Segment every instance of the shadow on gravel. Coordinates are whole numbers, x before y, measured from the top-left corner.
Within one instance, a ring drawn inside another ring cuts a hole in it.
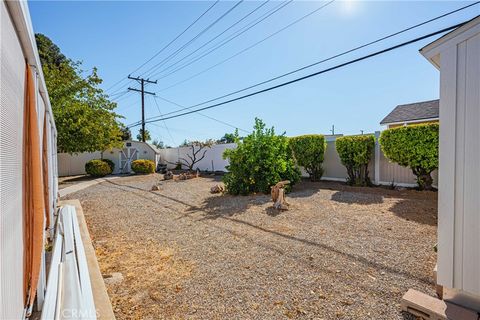
[[[188,209],[187,211],[193,211],[200,210],[206,213],[204,219],[216,219],[222,217],[229,217],[241,214],[247,211],[251,206],[261,206],[271,201],[270,196],[259,194],[261,195],[241,196],[235,196],[227,195],[213,196],[206,198],[201,207],[193,207]]]
[[[430,225],[432,226],[436,226],[438,222],[437,214],[433,214],[432,212],[437,212],[437,207],[425,207],[419,205],[418,200],[414,199],[402,199],[393,205],[389,210],[397,216],[408,221],[413,221],[417,223]]]
[[[153,201],[164,206],[166,204],[155,200],[136,191],[146,192],[178,203],[188,207],[187,211],[192,212],[204,211],[205,219],[195,220],[200,223],[214,219],[221,219],[252,228],[263,233],[267,233],[291,241],[329,251],[344,257],[348,259],[376,269],[408,278],[414,279],[427,284],[434,285],[432,278],[421,277],[406,271],[397,269],[394,267],[382,264],[352,253],[342,251],[332,246],[311,240],[301,238],[263,227],[250,222],[238,219],[234,215],[244,212],[252,205],[261,205],[270,201],[270,197],[266,195],[242,196],[214,196],[207,198],[204,205],[200,207],[192,205],[181,200],[155,192],[132,186],[119,184],[109,180],[105,181],[113,186],[112,187],[128,192],[128,189],[132,190],[132,194],[149,201]],[[253,240],[246,236],[237,234],[235,236],[240,236],[248,240]],[[232,230],[221,228],[228,232]],[[221,227],[213,225],[211,227]]]
[[[370,267],[390,273],[402,276],[408,278],[415,279],[426,284],[434,285],[433,279],[424,277],[420,277],[416,275],[406,271],[400,270],[390,266],[381,264],[361,256],[342,251],[331,246],[326,244],[306,239],[299,238],[291,235],[289,235],[262,227],[249,222],[230,217],[220,217],[239,224],[251,227],[264,232],[284,238],[291,241],[300,242],[306,245],[316,247],[325,250],[329,251],[342,256],[348,259],[362,264],[366,266]]]
[[[202,209],[189,203],[183,201],[176,198],[164,195],[158,192],[150,191],[138,187],[130,186],[132,185],[119,184],[108,180],[104,182],[107,182],[113,185],[114,185],[115,188],[126,191],[128,191],[124,189],[127,188],[139,191],[145,192],[164,198],[192,208],[197,208],[194,210],[200,210]],[[151,201],[153,199],[140,195],[142,194],[136,193],[134,194],[138,196]],[[164,205],[164,202],[160,204]]]
[[[331,195],[331,200],[342,203],[351,204],[367,205],[374,204],[379,204],[383,203],[383,196],[376,194],[370,194],[351,192],[342,191],[338,191]]]
[[[418,191],[412,188],[408,189],[408,188],[393,189],[383,186],[359,187],[347,185],[346,183],[331,181],[324,181],[314,182],[303,180],[302,181],[293,186],[292,192],[287,195],[292,198],[307,198],[324,190],[329,191],[334,191],[358,194],[378,196],[385,198],[412,199],[437,199],[437,193],[430,191]]]

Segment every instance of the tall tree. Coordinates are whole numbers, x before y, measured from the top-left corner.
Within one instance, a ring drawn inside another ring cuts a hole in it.
[[[58,133],[57,142],[59,152],[76,153],[82,152],[103,151],[114,147],[121,146],[122,135],[120,120],[121,116],[112,111],[116,108],[116,103],[110,101],[107,96],[99,86],[103,80],[97,75],[97,69],[93,68],[89,75],[82,77],[81,62],[68,59],[54,43],[47,36],[40,34],[35,34],[36,39],[45,79]]]
[[[235,142],[235,133],[225,133],[223,137],[218,140],[218,143],[231,143]],[[238,132],[238,130],[235,131]]]
[[[147,141],[151,140],[151,136],[149,131],[146,129],[145,128],[145,133],[143,133],[143,130],[141,129],[139,129],[139,133],[137,135],[137,140],[139,141],[143,141],[142,137],[143,135],[143,134],[145,135],[144,140]]]
[[[152,142],[153,145],[160,149],[166,148],[165,147],[165,145],[163,141],[156,139],[155,138]]]
[[[122,141],[132,140],[132,134],[130,128],[126,127],[122,125],[120,129],[122,133],[122,138],[121,136]]]

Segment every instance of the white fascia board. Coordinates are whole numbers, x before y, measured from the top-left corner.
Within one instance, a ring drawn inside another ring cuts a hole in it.
[[[440,68],[440,52],[444,50],[448,47],[456,45],[460,42],[464,41],[469,38],[476,34],[480,33],[480,16],[476,17],[464,25],[450,32],[443,36],[420,49],[420,53],[428,60],[438,69]],[[455,38],[455,41],[450,41]]]
[[[423,122],[428,121],[439,121],[439,118],[437,117],[435,118],[428,118],[415,120],[411,120],[395,122],[390,122],[382,123],[381,125],[387,126],[390,125],[406,124]]]

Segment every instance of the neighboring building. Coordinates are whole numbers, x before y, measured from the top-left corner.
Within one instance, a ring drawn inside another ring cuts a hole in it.
[[[160,160],[160,150],[154,146],[150,144],[138,141],[125,141],[123,149],[116,148],[102,152],[88,152],[76,154],[61,153],[57,153],[58,171],[59,176],[68,176],[85,174],[85,165],[89,160],[102,158],[112,160],[115,163],[114,174],[129,173],[131,172],[131,162],[138,159],[145,159],[153,161],[156,168]]]
[[[439,122],[439,99],[433,100],[413,103],[400,105],[396,106],[380,123],[382,125],[386,125],[388,129],[397,127],[410,125],[414,124],[431,123],[435,123]]]

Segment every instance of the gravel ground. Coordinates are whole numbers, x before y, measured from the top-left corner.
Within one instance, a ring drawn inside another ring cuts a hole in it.
[[[339,183],[317,183],[303,182],[295,186],[287,198],[292,208],[288,211],[279,213],[271,209],[270,198],[265,195],[239,196],[209,194],[210,187],[218,183],[218,178],[199,178],[186,181],[161,181],[161,175],[131,176],[102,183],[67,196],[81,200],[103,274],[121,273],[121,277],[105,279],[117,319],[280,319],[284,318],[325,319],[412,319],[400,311],[400,298],[411,287],[434,296],[432,273],[437,258],[432,248],[436,241],[436,193],[410,190],[390,190],[383,188],[352,188]],[[160,184],[160,191],[150,191],[153,184]]]

